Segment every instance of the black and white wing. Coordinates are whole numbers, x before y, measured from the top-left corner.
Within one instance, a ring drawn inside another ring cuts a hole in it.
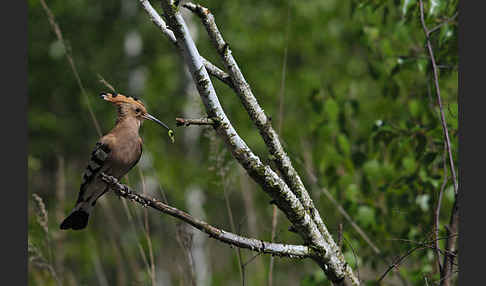
[[[109,146],[98,141],[95,148],[91,154],[90,160],[86,168],[82,178],[82,182],[75,207],[69,216],[61,223],[60,228],[63,229],[72,229],[77,230],[85,228],[87,226],[90,213],[95,205],[98,198],[102,196],[108,189],[107,184],[100,179],[99,175],[102,171],[106,170],[109,165],[111,150]]]

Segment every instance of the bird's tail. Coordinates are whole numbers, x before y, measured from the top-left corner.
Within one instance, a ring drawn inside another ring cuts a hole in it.
[[[89,217],[89,212],[80,208],[80,209],[74,211],[65,219],[63,221],[60,226],[60,229],[64,229],[62,230],[69,229],[78,230],[83,229],[87,226]]]

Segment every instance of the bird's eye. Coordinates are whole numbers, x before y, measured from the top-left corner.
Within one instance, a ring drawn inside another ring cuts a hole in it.
[[[136,113],[140,113],[141,109],[138,108],[136,109],[135,110]]]

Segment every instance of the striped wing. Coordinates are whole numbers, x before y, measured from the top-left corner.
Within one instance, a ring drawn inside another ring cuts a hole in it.
[[[72,212],[62,223],[60,227],[62,229],[69,229],[71,228],[77,230],[85,228],[87,225],[89,216],[98,198],[102,196],[108,189],[108,185],[99,178],[99,173],[105,170],[110,158],[111,151],[108,145],[98,142],[95,148],[91,154],[90,160],[83,175],[83,179],[76,204]]]
[[[90,202],[94,199],[96,199],[101,195],[105,188],[106,184],[100,182],[99,180],[95,181],[95,179],[99,173],[103,170],[106,163],[109,159],[111,151],[108,145],[97,142],[95,148],[91,154],[90,160],[87,166],[83,175],[83,179],[78,197],[77,204],[84,202]],[[98,187],[98,184],[103,185]],[[101,193],[99,189],[102,189]]]

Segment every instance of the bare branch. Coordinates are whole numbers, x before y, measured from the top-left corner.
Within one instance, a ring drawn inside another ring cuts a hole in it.
[[[275,238],[277,225],[278,219],[277,221],[278,215],[278,210],[277,206],[273,205],[272,218],[272,222],[271,241],[273,242]],[[272,256],[271,258],[269,267],[268,282],[268,286],[273,286],[273,276],[274,260]]]
[[[439,238],[428,241],[421,242],[407,239],[390,239],[388,240],[397,241],[401,241],[409,243],[417,244],[417,245],[426,247],[433,250],[437,250],[441,253],[443,254],[447,254],[452,256],[456,256],[456,254],[454,253],[449,252],[436,247],[435,244],[438,241],[447,239],[450,237],[439,237]],[[431,244],[434,243],[434,245]]]
[[[263,190],[268,193],[290,221],[306,243],[312,246],[313,254],[311,258],[316,261],[325,272],[330,280],[337,284],[341,283],[346,276],[357,286],[359,282],[346,262],[342,254],[328,232],[325,236],[321,232],[324,226],[316,209],[303,206],[300,200],[280,177],[268,166],[262,163],[261,159],[255,155],[237,133],[225,113],[220,103],[201,57],[189,33],[185,22],[180,13],[169,1],[165,0],[162,4],[165,14],[165,18],[169,27],[173,32],[177,40],[176,44],[186,63],[210,118],[217,118],[220,123],[215,129],[218,135],[222,137],[233,155],[255,181],[260,184]],[[322,225],[318,226],[315,221],[320,221]]]
[[[334,205],[338,210],[346,219],[356,231],[366,242],[372,249],[376,254],[380,254],[381,253],[377,246],[375,245],[367,235],[354,221],[350,216],[344,209],[336,200],[326,188],[319,188]]]
[[[401,264],[403,260],[409,256],[414,252],[417,250],[424,249],[428,248],[424,246],[418,246],[411,249],[404,255],[395,260],[380,277],[377,281],[378,281],[379,284],[392,269],[397,267]]]
[[[438,78],[438,68],[435,61],[434,53],[430,39],[431,31],[427,27],[425,22],[424,13],[423,1],[421,0],[419,2],[421,24],[425,34],[427,47],[433,70],[435,88],[440,112],[440,117],[444,134],[445,143],[448,155],[450,171],[451,171],[453,184],[454,188],[455,198],[451,214],[448,232],[449,237],[446,243],[446,252],[455,252],[457,238],[456,234],[458,229],[458,202],[457,198],[458,194],[458,185],[456,176],[449,135],[444,113],[440,94],[440,90]],[[441,285],[450,285],[451,283],[453,263],[454,257],[449,255],[444,255],[444,260],[442,265],[441,278]]]
[[[435,244],[437,260],[437,264],[438,266],[439,272],[442,272],[442,266],[440,262],[439,240],[439,232],[440,224],[439,220],[440,216],[441,204],[444,191],[447,184],[448,179],[447,170],[445,166],[447,163],[447,157],[446,155],[447,151],[445,145],[444,148],[443,160],[444,164],[444,172],[443,176],[444,176],[442,185],[440,190],[438,199],[434,214],[434,223]]]
[[[167,27],[166,23],[158,13],[152,6],[148,0],[139,0],[139,1],[151,20],[167,37],[175,46],[177,44],[177,40],[172,30]],[[228,86],[233,87],[230,77],[222,70],[203,57],[201,57],[204,65],[208,71],[210,75],[211,75],[217,78],[228,85]]]
[[[193,217],[187,213],[163,203],[156,199],[133,192],[128,186],[122,184],[114,177],[101,173],[102,178],[116,194],[124,198],[140,204],[145,207],[150,207],[156,210],[175,217],[208,234],[210,237],[231,245],[259,252],[283,257],[298,258],[304,258],[313,256],[314,252],[309,247],[301,245],[293,245],[267,242],[252,238],[248,238],[231,233],[217,228],[203,221]]]
[[[443,26],[448,23],[454,21],[457,16],[458,16],[458,12],[456,12],[452,17],[444,20],[444,21],[433,28],[429,30],[429,35],[430,35],[437,31]]]
[[[445,252],[444,259],[442,264],[442,268],[441,277],[442,278],[441,285],[447,285],[445,286],[451,285],[452,272],[455,256],[449,253],[456,253],[456,245],[458,229],[458,201],[456,197],[453,205],[449,225],[447,232],[448,238],[446,242]]]
[[[344,224],[340,223],[338,225],[338,235],[337,242],[340,248],[342,248],[342,243],[343,229],[343,225]]]
[[[308,152],[304,154],[304,165],[308,178],[314,187],[324,194],[327,198],[337,209],[341,214],[351,225],[355,230],[365,241],[372,249],[376,254],[381,254],[381,251],[379,249],[372,241],[364,231],[360,228],[346,211],[336,199],[332,195],[326,188],[319,187],[318,180],[313,170],[311,165],[312,159],[305,155],[309,155],[309,152]]]
[[[217,78],[224,83],[226,83],[230,88],[234,89],[234,86],[230,76],[225,72],[204,58],[202,58],[203,63],[209,74]]]
[[[114,93],[116,93],[116,91],[114,87],[108,82],[99,74],[97,74],[98,78],[99,78],[99,82],[106,86],[108,88]]]
[[[263,110],[258,103],[249,85],[245,79],[234,58],[228,44],[224,40],[215,22],[214,17],[208,9],[198,4],[190,3],[185,3],[183,6],[195,13],[200,17],[210,37],[213,44],[220,55],[231,78],[234,85],[234,88],[250,117],[255,124],[269,149],[270,154],[275,158],[275,162],[284,179],[285,182],[299,199],[304,207],[311,215],[312,219],[331,248],[333,252],[340,253],[339,249],[325,226],[306,189],[300,177],[292,165],[290,159],[283,148],[276,132],[272,126],[270,120],[265,114]]]
[[[210,125],[214,126],[217,124],[217,120],[215,120],[211,118],[190,119],[178,118],[176,118],[176,126],[181,126],[200,125]]]
[[[458,191],[458,185],[455,170],[452,154],[450,139],[446,121],[443,109],[442,102],[440,94],[440,88],[438,78],[438,69],[435,61],[435,57],[430,39],[430,35],[431,33],[426,26],[424,16],[423,6],[423,2],[424,1],[420,0],[419,4],[420,8],[420,18],[421,22],[426,38],[427,47],[433,70],[434,78],[434,82],[436,90],[437,99],[440,111],[440,117],[445,138],[445,142],[447,147],[447,151],[449,156],[449,163],[453,181],[455,194],[457,195]]]
[[[152,6],[148,0],[139,0],[144,9],[147,13],[152,21],[167,37],[173,44],[176,44],[177,42],[176,38],[173,32],[167,26],[165,22],[158,13]]]

